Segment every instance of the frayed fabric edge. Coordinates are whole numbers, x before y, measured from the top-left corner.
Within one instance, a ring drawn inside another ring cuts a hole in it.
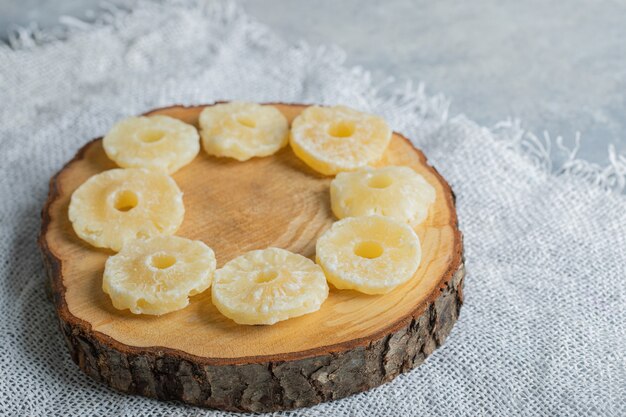
[[[571,148],[566,147],[561,136],[552,137],[546,130],[541,137],[522,128],[520,119],[508,118],[487,129],[495,139],[520,155],[540,172],[558,177],[577,179],[606,191],[621,194],[626,193],[626,155],[618,154],[613,144],[608,146],[609,163],[605,166],[577,157],[582,137],[578,131],[575,137],[575,145]],[[257,36],[262,25],[249,18],[237,4],[231,1],[136,0],[123,5],[102,2],[91,21],[85,21],[71,16],[61,16],[58,27],[48,30],[42,30],[35,23],[25,27],[15,27],[9,34],[9,45],[3,47],[18,51],[24,51],[55,42],[60,42],[81,33],[108,26],[119,26],[120,22],[133,13],[134,8],[149,7],[175,6],[201,10],[204,16],[216,24],[227,25],[242,17],[246,17],[240,22],[248,26],[250,35]],[[321,60],[358,78],[364,89],[379,108],[393,108],[398,112],[409,112],[418,115],[420,135],[427,135],[442,127],[448,122],[450,101],[443,94],[427,95],[424,82],[415,87],[411,81],[400,83],[390,77],[377,84],[373,82],[370,72],[358,66],[347,68],[344,64],[345,52],[337,47],[326,47],[310,48],[305,42],[300,42],[300,47],[307,50],[314,60]],[[265,35],[270,31],[263,25]],[[561,161],[557,165],[554,160]]]
[[[609,192],[613,192],[623,195],[626,191],[626,155],[618,154],[613,144],[608,146],[608,155],[609,163],[605,166],[577,157],[581,142],[581,133],[577,132],[574,139],[575,143],[572,149],[564,145],[562,136],[553,137],[546,130],[541,137],[532,132],[524,130],[520,120],[509,118],[494,125],[490,130],[495,137],[503,142],[506,146],[521,155],[535,167],[542,172],[556,176],[578,179]],[[560,163],[553,163],[557,159]]]
[[[0,48],[7,48],[17,51],[24,51],[57,42],[61,42],[78,33],[89,31],[105,26],[112,25],[124,16],[130,14],[132,8],[138,1],[130,2],[125,8],[114,4],[105,2],[101,3],[97,9],[86,11],[86,21],[73,16],[63,15],[59,17],[59,23],[48,29],[41,29],[36,22],[32,22],[25,26],[20,26],[14,25],[7,31],[8,45],[0,45]]]
[[[100,28],[112,26],[120,26],[124,19],[138,9],[149,7],[166,7],[173,6],[197,10],[217,24],[226,25],[246,14],[241,9],[234,1],[222,0],[213,1],[193,0],[132,0],[122,3],[114,3],[103,1],[95,9],[87,11],[85,20],[73,16],[63,15],[59,17],[59,23],[49,29],[41,29],[36,22],[32,22],[26,26],[12,26],[8,32],[8,45],[0,45],[0,49],[7,48],[16,51],[28,50],[53,43],[64,41],[78,34],[95,30]]]

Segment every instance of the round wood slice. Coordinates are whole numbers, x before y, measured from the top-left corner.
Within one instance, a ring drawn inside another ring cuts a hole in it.
[[[461,234],[458,229],[453,194],[447,183],[408,140],[395,132],[380,165],[405,165],[413,168],[436,188],[436,201],[426,221],[415,229],[422,243],[423,259],[415,277],[388,294],[374,296],[334,288],[318,312],[267,326],[241,326],[221,315],[212,304],[210,291],[194,296],[186,309],[161,316],[134,315],[114,308],[108,296],[101,290],[104,262],[113,253],[91,247],[76,236],[68,219],[68,205],[72,192],[90,176],[115,167],[103,151],[101,139],[91,141],[51,180],[49,196],[44,208],[40,242],[51,285],[51,291],[62,330],[74,361],[91,377],[123,392],[227,410],[270,411],[300,407],[340,398],[375,387],[421,364],[445,339],[457,319],[461,305],[464,273]],[[186,214],[178,235],[203,241],[215,250],[219,267],[231,259],[255,248],[281,247],[314,259],[315,241],[335,220],[330,210],[329,187],[330,179],[311,170],[286,147],[273,156],[241,162],[208,156],[204,151],[189,165],[172,176],[183,191]],[[173,106],[148,113],[169,115],[195,125],[203,106],[191,107]],[[290,121],[302,111],[303,105],[274,104]]]

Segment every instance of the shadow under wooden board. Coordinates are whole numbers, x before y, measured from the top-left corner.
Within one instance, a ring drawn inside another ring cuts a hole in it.
[[[422,262],[414,277],[388,294],[374,296],[331,287],[330,295],[318,312],[266,326],[240,326],[219,313],[211,302],[210,290],[192,297],[188,308],[161,316],[136,315],[115,309],[101,288],[104,262],[113,252],[93,248],[76,237],[66,213],[72,192],[90,176],[117,166],[104,155],[101,138],[88,143],[51,181],[49,198],[44,208],[40,242],[49,276],[56,310],[74,361],[90,376],[124,392],[228,410],[247,411],[271,411],[314,405],[375,387],[415,367],[445,340],[458,316],[461,304],[464,273],[461,234],[458,229],[453,193],[443,178],[427,162],[425,156],[400,134],[394,133],[387,151],[377,165],[404,165],[413,168],[436,189],[436,200],[424,222],[415,228],[422,244]],[[215,250],[218,266],[250,250],[275,246],[314,258],[316,240],[335,220],[330,209],[329,192],[330,178],[313,172],[287,147],[272,156],[242,162],[208,156],[203,150],[191,164],[172,175],[184,193],[185,219],[177,235],[203,241]],[[169,115],[196,126],[202,107],[172,106],[147,113]],[[291,121],[307,106],[292,104],[273,104]]]

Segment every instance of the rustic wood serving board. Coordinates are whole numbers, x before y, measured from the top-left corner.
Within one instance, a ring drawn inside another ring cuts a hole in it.
[[[137,315],[115,309],[101,287],[105,259],[113,253],[91,247],[76,236],[66,215],[71,193],[90,176],[116,167],[104,154],[100,138],[90,142],[51,180],[48,200],[44,208],[40,243],[50,280],[54,304],[73,359],[88,375],[123,392],[229,410],[270,411],[306,406],[335,399],[375,387],[419,365],[446,338],[458,316],[461,304],[464,273],[461,235],[458,229],[453,194],[447,183],[408,140],[395,132],[389,147],[379,165],[410,165],[436,188],[436,201],[426,221],[415,229],[422,243],[423,259],[416,276],[387,295],[369,296],[354,291],[331,289],[329,297],[318,312],[269,326],[241,326],[221,315],[211,303],[209,291],[193,297],[188,308],[159,317]],[[273,156],[240,162],[231,159],[210,157],[202,151],[192,163],[172,176],[183,191],[186,216],[178,235],[201,240],[214,249],[219,266],[247,251],[275,245],[314,259],[315,241],[334,221],[329,202],[329,178],[316,173],[299,160],[288,146]],[[197,126],[198,116],[203,107],[174,106],[149,112],[175,117]],[[306,106],[274,104],[291,121]]]

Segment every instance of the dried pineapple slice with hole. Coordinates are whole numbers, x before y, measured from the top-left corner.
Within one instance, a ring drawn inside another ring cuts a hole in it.
[[[243,162],[253,157],[261,157],[273,154],[286,145],[288,141],[288,122],[286,118],[279,110],[272,106],[245,102],[229,102],[206,107],[201,113],[199,119],[203,147],[208,154],[220,157],[229,157]]]
[[[94,246],[119,251],[125,242],[139,238],[146,238],[159,235],[170,235],[175,233],[181,225],[184,215],[183,194],[173,179],[164,173],[142,169],[112,169],[93,176],[76,189],[72,194],[68,212],[68,216],[76,233],[80,238]]]
[[[199,135],[195,127],[172,117],[160,115],[145,117],[131,117],[118,122],[107,134],[103,139],[103,147],[108,157],[121,167],[126,168],[143,168],[161,171],[171,174],[188,164],[198,155],[200,147]]]
[[[202,242],[174,236],[157,236],[147,239],[139,239],[127,242],[119,253],[108,258],[105,264],[102,288],[110,297],[114,307],[121,310],[128,309],[135,314],[160,315],[181,309],[189,305],[189,297],[202,292],[210,287],[216,267],[216,260],[213,250]]]
[[[279,248],[268,248],[263,250],[255,250],[244,254],[226,263],[222,268],[217,270],[212,288],[212,301],[222,314],[240,324],[269,324],[317,311],[328,296],[329,289],[322,269],[308,258]]]
[[[413,226],[419,225],[427,218],[429,208],[435,200],[435,189],[419,174],[409,167],[401,166],[388,166],[380,168],[367,168],[353,172],[339,173],[331,183],[330,187],[331,205],[333,213],[340,219],[347,217],[378,215],[387,216],[399,221],[408,223]]]
[[[316,255],[317,262],[323,269],[329,282],[339,289],[352,289],[368,294],[384,294],[412,278],[415,274],[421,261],[421,250],[419,238],[407,224],[398,222],[388,217],[374,216],[350,217],[337,222],[317,240]]]
[[[326,175],[333,175],[343,171],[353,171],[378,161],[385,151],[391,138],[392,131],[382,117],[357,111],[344,106],[325,107],[309,106],[293,120],[289,142],[295,154],[310,167],[316,171]]]

